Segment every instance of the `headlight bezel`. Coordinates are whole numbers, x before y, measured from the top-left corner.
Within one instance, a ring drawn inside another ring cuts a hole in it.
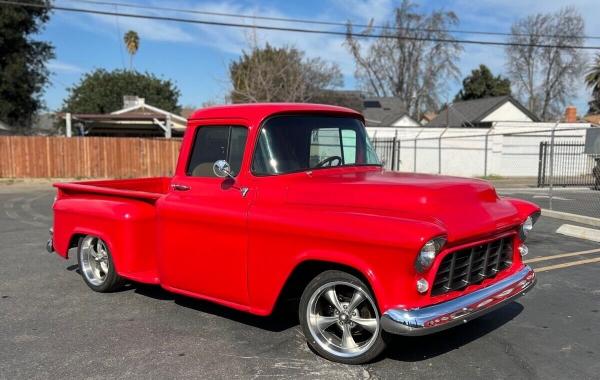
[[[447,241],[447,236],[439,236],[434,238],[427,241],[421,248],[417,256],[414,264],[415,270],[419,273],[423,273],[430,269],[438,254],[441,252]]]
[[[540,215],[539,211],[534,213],[530,214],[520,226],[519,229],[519,236],[521,241],[525,241],[532,230],[536,222]]]

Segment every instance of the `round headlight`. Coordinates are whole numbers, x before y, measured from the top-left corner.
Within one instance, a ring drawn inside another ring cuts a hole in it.
[[[524,240],[525,240],[529,233],[533,228],[533,220],[531,216],[528,216],[527,218],[521,227],[521,239]]]
[[[415,267],[418,272],[423,272],[431,267],[436,256],[441,250],[446,241],[446,238],[436,238],[429,241],[424,245],[419,254],[415,263]]]

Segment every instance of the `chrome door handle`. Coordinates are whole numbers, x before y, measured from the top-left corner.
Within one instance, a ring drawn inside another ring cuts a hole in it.
[[[173,190],[178,191],[188,191],[191,189],[190,186],[178,184],[172,184],[171,186]]]

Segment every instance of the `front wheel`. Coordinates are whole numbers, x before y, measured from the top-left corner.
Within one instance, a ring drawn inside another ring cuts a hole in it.
[[[327,271],[318,275],[307,285],[300,300],[299,317],[301,326],[309,345],[320,355],[327,359],[337,362],[348,364],[360,364],[368,362],[376,358],[385,348],[379,313],[373,296],[366,284],[356,277],[345,272],[339,271]]]
[[[106,243],[101,239],[91,235],[87,235],[79,240],[77,253],[79,268],[82,276],[86,284],[93,290],[99,292],[110,292],[116,290],[123,284],[123,280],[117,273],[110,252]]]

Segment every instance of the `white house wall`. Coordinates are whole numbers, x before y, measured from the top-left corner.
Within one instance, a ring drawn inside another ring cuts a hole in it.
[[[509,121],[528,122],[532,122],[531,118],[512,103],[508,101],[491,113],[482,120],[482,122],[500,122]]]
[[[402,117],[392,124],[393,127],[419,127],[421,126],[418,122],[406,115],[402,116]]]
[[[471,177],[487,175],[516,176],[537,176],[538,170],[539,147],[541,141],[549,141],[553,123],[496,123],[493,129],[481,128],[433,128],[429,127],[409,128],[367,128],[370,138],[397,137],[400,150],[400,171],[434,173]],[[561,123],[557,129],[556,136],[580,138],[585,136],[585,129],[591,126],[587,123],[571,124]],[[507,133],[517,133],[527,131],[538,131],[534,134],[513,136],[501,135]],[[486,135],[487,133],[487,171],[485,167],[486,158],[485,149]],[[441,159],[439,153],[440,135],[442,136],[441,145]],[[416,139],[416,166],[415,163],[415,137]],[[563,130],[577,128],[579,130]]]

